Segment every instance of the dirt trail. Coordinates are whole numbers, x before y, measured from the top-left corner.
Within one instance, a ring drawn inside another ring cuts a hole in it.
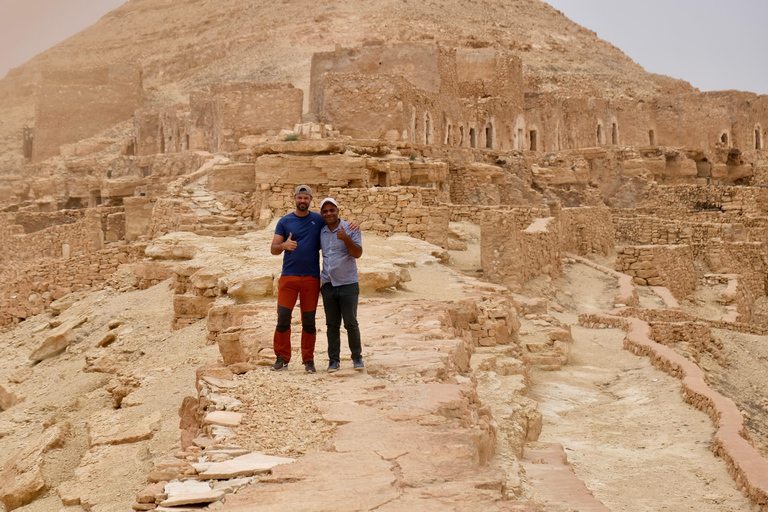
[[[622,349],[623,331],[613,329],[593,330],[573,325],[572,361],[559,372],[533,371],[532,398],[538,402],[545,421],[540,442],[561,443],[575,471],[597,498],[613,511],[751,511],[751,504],[739,492],[726,470],[725,463],[709,452],[714,428],[708,417],[685,403],[681,398],[679,381],[653,368],[647,358],[637,357]],[[572,324],[577,314],[605,308],[613,279],[582,265],[567,265],[565,278],[552,283],[552,287],[560,287],[562,300],[566,312],[557,316]]]

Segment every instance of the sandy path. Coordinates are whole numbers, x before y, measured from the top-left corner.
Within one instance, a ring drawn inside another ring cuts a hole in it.
[[[680,381],[654,369],[646,358],[639,358],[622,349],[623,331],[586,329],[573,325],[572,363],[558,372],[533,372],[532,398],[538,401],[545,420],[540,442],[562,443],[576,473],[605,505],[613,511],[748,511],[752,506],[738,491],[726,471],[725,463],[709,451],[714,428],[708,417],[683,402],[679,392]],[[592,311],[605,296],[601,293],[590,295],[584,290],[603,290],[610,287],[606,276],[583,266],[566,266],[566,278],[555,283],[565,292],[579,297],[580,301],[568,301],[563,319],[571,320],[582,311]]]

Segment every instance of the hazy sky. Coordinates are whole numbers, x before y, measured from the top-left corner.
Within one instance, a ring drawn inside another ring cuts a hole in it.
[[[574,21],[596,32],[598,36],[611,42],[648,71],[684,79],[703,90],[740,89],[768,95],[768,0],[549,0],[548,2]],[[109,11],[123,4],[125,0],[0,0],[0,77],[4,77],[9,68],[17,66],[39,53],[92,24]]]

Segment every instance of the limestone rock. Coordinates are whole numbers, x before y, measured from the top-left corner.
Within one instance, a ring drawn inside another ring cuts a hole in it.
[[[145,251],[146,256],[154,259],[163,260],[189,260],[195,257],[197,252],[197,248],[194,242],[196,235],[185,232],[178,232],[169,234],[155,240]]]
[[[116,411],[102,411],[92,416],[87,423],[90,448],[101,445],[114,445],[132,443],[152,438],[153,430],[159,425],[162,414],[158,411],[134,424],[127,423],[123,415]]]
[[[30,354],[29,359],[34,362],[38,362],[55,356],[64,351],[75,339],[74,329],[86,322],[87,316],[81,316],[74,319],[66,321],[50,332],[42,343]]]
[[[228,427],[235,427],[239,425],[242,420],[242,414],[228,411],[215,411],[205,415],[204,421],[206,424],[217,425]]]
[[[271,296],[274,291],[274,274],[270,273],[266,274],[261,274],[239,273],[224,277],[219,285],[220,289],[226,289],[227,294],[233,297],[239,301],[245,301],[261,297]]]
[[[359,270],[359,281],[360,293],[364,295],[371,294],[378,290],[384,289],[400,285],[411,280],[408,270],[404,268],[364,268]]]
[[[58,299],[53,301],[50,305],[51,312],[55,315],[60,315],[64,311],[71,307],[85,296],[83,293],[70,293]]]
[[[43,432],[38,438],[27,443],[25,447],[14,455],[5,463],[0,471],[0,501],[9,509],[14,509],[29,503],[47,488],[42,469],[44,454],[51,449],[63,444],[67,431],[64,427],[56,425]]]
[[[271,456],[256,452],[241,456],[228,461],[211,464],[208,468],[198,474],[200,478],[222,480],[240,477],[245,477],[268,472],[274,467],[283,464],[293,463],[295,459]]]

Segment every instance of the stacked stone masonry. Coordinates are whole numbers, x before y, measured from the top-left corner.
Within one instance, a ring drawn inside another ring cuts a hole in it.
[[[676,298],[680,299],[693,292],[696,286],[696,277],[692,253],[688,245],[649,245],[647,246],[625,246],[617,249],[617,256],[615,269],[632,277],[634,282],[640,285],[663,286],[669,289]]]

